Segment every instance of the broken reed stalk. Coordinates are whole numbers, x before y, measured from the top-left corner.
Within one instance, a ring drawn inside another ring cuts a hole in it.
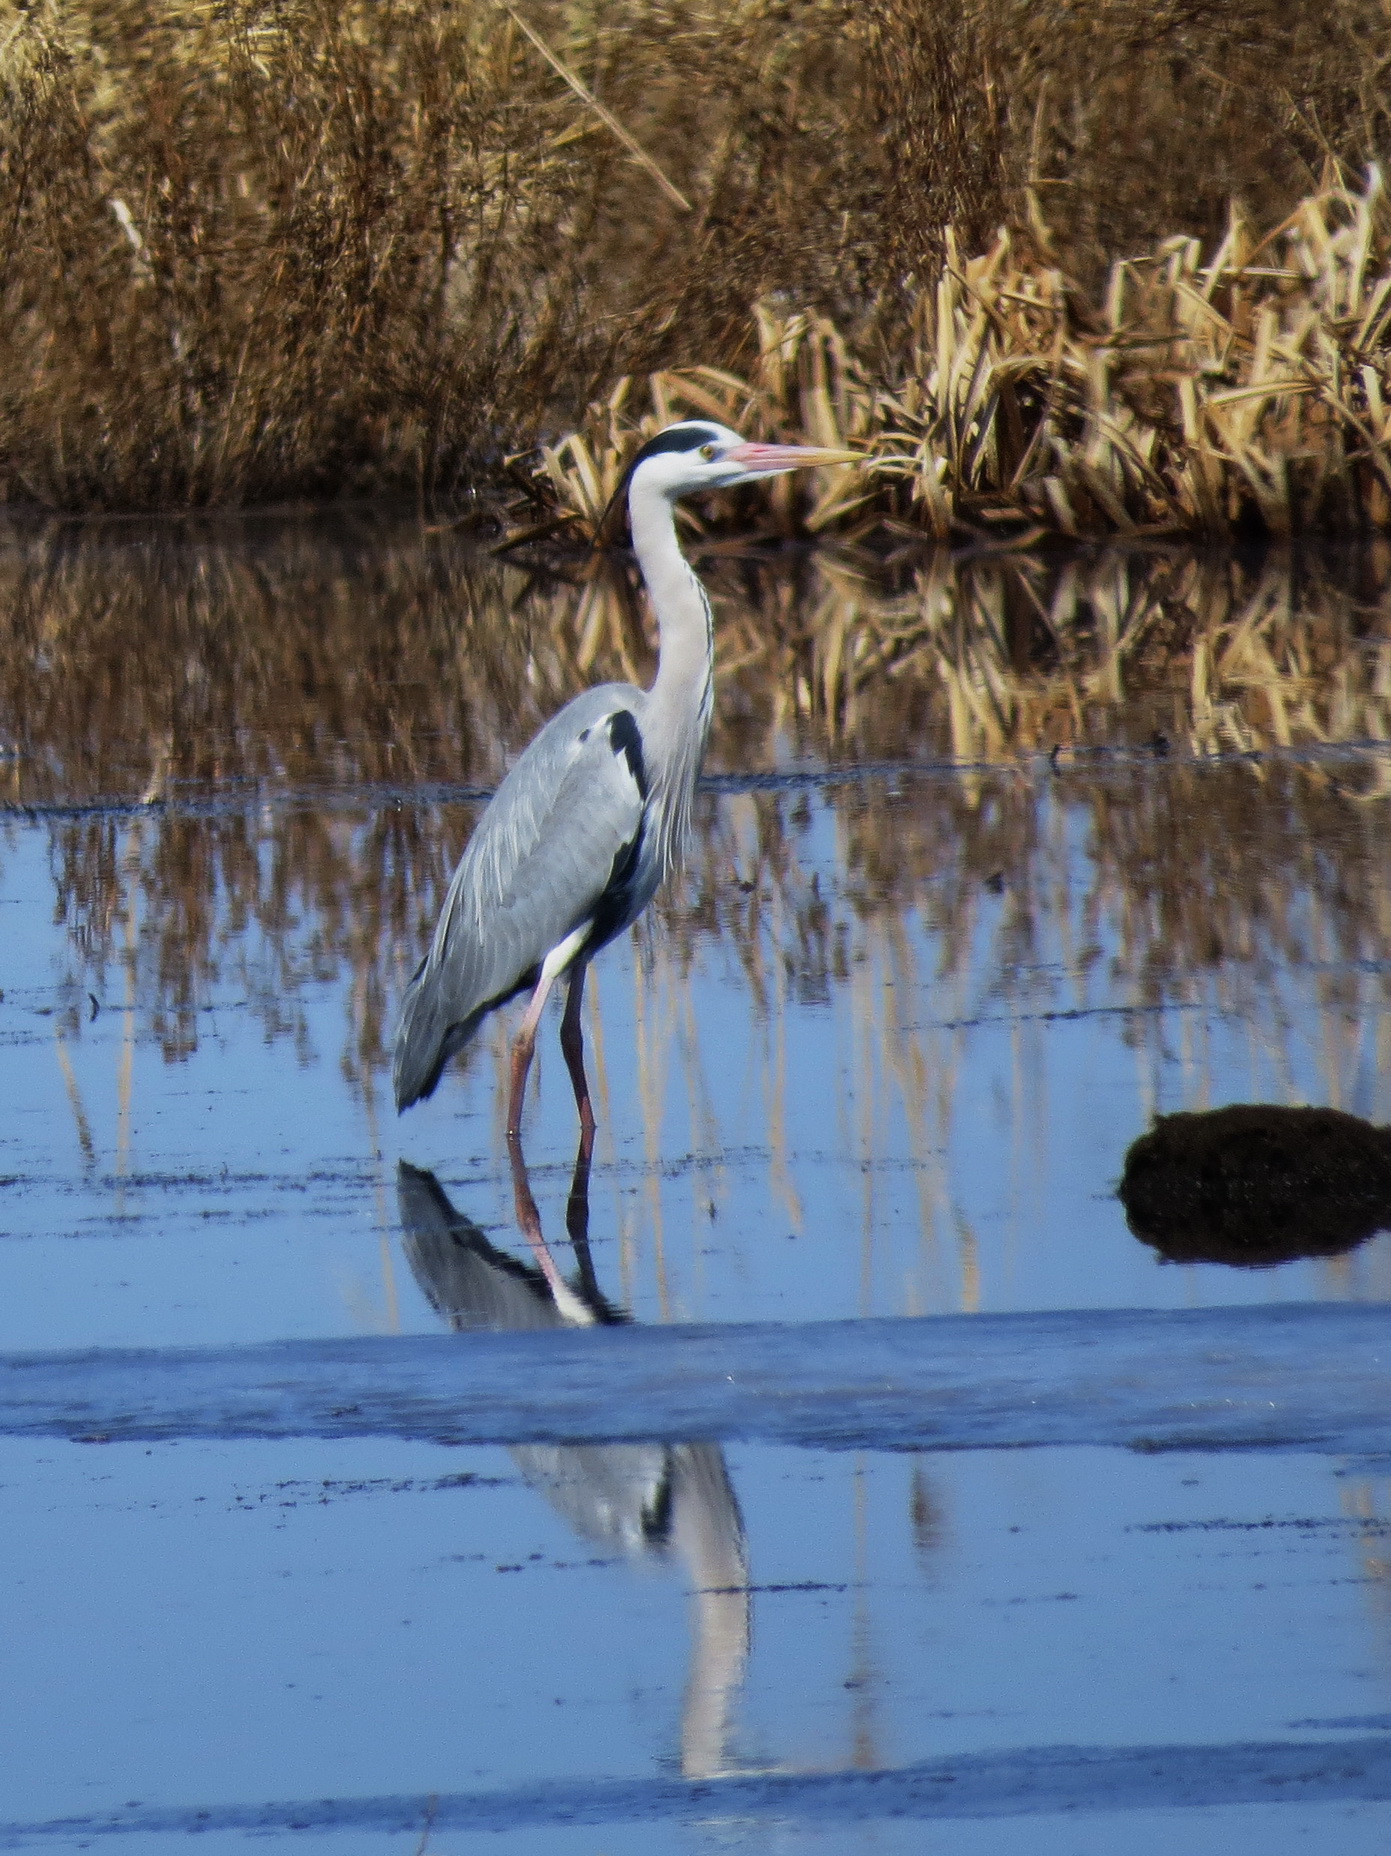
[[[916,300],[905,359],[894,366],[818,312],[757,305],[758,362],[746,376],[706,367],[652,373],[641,390],[625,377],[568,437],[540,451],[536,478],[559,511],[591,531],[636,440],[672,417],[710,415],[752,433],[863,449],[865,470],[824,472],[799,522],[806,531],[863,534],[885,517],[937,538],[989,525],[1074,536],[1284,537],[1316,531],[1391,527],[1391,225],[1379,170],[1372,167],[1361,190],[1335,184],[1302,201],[1283,223],[1258,240],[1235,207],[1221,244],[1206,261],[1195,238],[1169,238],[1148,256],[1115,262],[1098,296],[1088,298],[1030,239],[1002,230],[986,253],[965,258],[950,231],[939,279]]]

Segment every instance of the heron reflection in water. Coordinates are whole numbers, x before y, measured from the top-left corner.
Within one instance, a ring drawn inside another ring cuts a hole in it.
[[[712,1443],[534,1444],[511,1446],[510,1453],[525,1481],[540,1492],[578,1534],[601,1547],[633,1557],[671,1554],[686,1564],[691,1581],[693,1646],[682,1716],[682,1771],[689,1778],[712,1778],[730,1770],[731,1714],[747,1661],[750,1637],[749,1571],[742,1518],[721,1450]],[[456,1330],[527,1330],[613,1323],[625,1319],[598,1289],[588,1242],[589,1142],[581,1140],[567,1208],[567,1226],[578,1264],[574,1278],[566,1282],[545,1243],[518,1147],[512,1153],[518,1216],[536,1259],[532,1265],[496,1248],[474,1222],[456,1209],[433,1174],[402,1161],[398,1168],[398,1188],[406,1254],[414,1276],[434,1309]]]

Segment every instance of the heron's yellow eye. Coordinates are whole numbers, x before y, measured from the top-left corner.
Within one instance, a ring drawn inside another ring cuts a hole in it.
[[[717,456],[717,446],[713,443],[708,442],[700,447],[699,455],[706,461],[711,461]]]

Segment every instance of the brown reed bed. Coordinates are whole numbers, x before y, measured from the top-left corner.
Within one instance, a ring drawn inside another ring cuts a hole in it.
[[[1115,261],[1096,294],[1085,295],[1058,264],[1042,225],[1034,236],[1002,231],[983,256],[962,256],[950,231],[938,280],[917,297],[901,358],[871,357],[823,314],[758,307],[759,360],[745,377],[707,367],[624,380],[534,466],[541,489],[580,532],[591,532],[636,441],[674,416],[715,416],[746,431],[864,450],[865,466],[825,472],[813,495],[786,489],[775,503],[784,527],[881,542],[885,526],[942,540],[970,534],[1027,542],[1045,535],[1224,539],[1380,529],[1391,525],[1391,220],[1376,167],[1359,190],[1337,184],[1305,199],[1281,225],[1259,237],[1235,208],[1223,239],[1206,258],[1197,238],[1168,238],[1147,256]]]
[[[998,512],[1063,531],[1272,529],[1384,520],[1380,281],[1385,272],[1383,205],[1360,177],[1386,140],[1391,21],[1377,0],[1008,0],[797,0],[797,4],[554,0],[38,0],[0,3],[0,498],[67,509],[192,507],[385,494],[447,507],[506,480],[504,456],[570,430],[627,375],[645,414],[654,371],[737,402],[746,382],[756,417],[804,431],[828,414],[894,462],[869,483],[878,514],[932,532]],[[847,520],[839,491],[818,512],[823,526]]]

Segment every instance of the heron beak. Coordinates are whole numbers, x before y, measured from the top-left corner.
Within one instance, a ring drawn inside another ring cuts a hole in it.
[[[849,450],[837,448],[759,443],[744,443],[724,453],[724,461],[735,463],[752,472],[771,474],[812,466],[824,466],[865,462],[863,455]]]

